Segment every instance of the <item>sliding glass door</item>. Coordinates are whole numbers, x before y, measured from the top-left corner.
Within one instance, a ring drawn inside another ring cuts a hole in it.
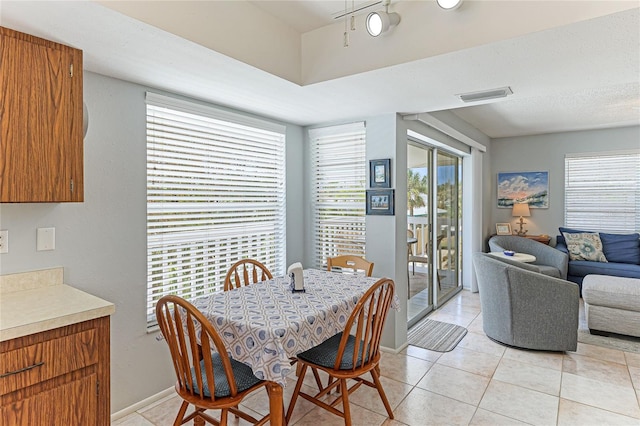
[[[408,320],[410,325],[428,313],[432,308],[434,303],[432,286],[434,269],[432,264],[433,254],[431,239],[433,200],[431,195],[432,181],[432,167],[434,150],[424,146],[410,143],[408,147],[407,196],[407,223],[408,271],[409,281]]]
[[[461,201],[462,197],[461,190],[461,158],[436,148],[417,142],[409,141],[408,150],[407,191],[407,221],[408,225],[407,234],[409,287],[408,318],[409,327],[429,312],[454,295],[461,288],[460,269]]]
[[[437,297],[436,303],[437,307],[461,289],[461,242],[462,180],[462,158],[438,149],[437,156],[437,199],[436,203],[438,211],[436,234],[436,262],[438,278]]]

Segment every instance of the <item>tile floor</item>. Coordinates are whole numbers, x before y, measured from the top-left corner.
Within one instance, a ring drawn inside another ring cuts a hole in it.
[[[411,346],[399,354],[384,353],[381,364],[382,382],[394,411],[395,419],[389,420],[375,390],[362,385],[350,398],[354,425],[524,425],[640,425],[640,354],[619,351],[579,343],[577,352],[557,353],[527,351],[504,347],[489,340],[482,331],[482,322],[478,294],[463,291],[429,318],[458,324],[467,327],[469,332],[453,351],[446,353],[434,352]],[[117,421],[112,425],[131,426],[171,425],[181,402],[177,397],[171,396]],[[342,419],[332,415],[304,400],[299,400],[292,420],[294,426],[344,425]],[[244,408],[259,417],[268,410],[268,400],[265,392],[258,392],[244,401]],[[294,375],[285,390],[285,403],[287,403],[294,386]],[[311,377],[306,377],[308,385],[314,386]],[[230,424],[237,425],[245,424],[234,419]]]

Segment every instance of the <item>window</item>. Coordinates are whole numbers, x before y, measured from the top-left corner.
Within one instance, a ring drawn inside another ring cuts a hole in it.
[[[163,295],[176,294],[187,299],[222,289],[224,278],[229,267],[239,259],[250,257],[260,260],[275,274],[283,274],[285,259],[285,127],[194,103],[147,93],[147,315],[149,328],[155,325],[155,303]]]
[[[572,228],[605,232],[627,232],[640,230],[640,151],[629,151],[627,152],[599,153],[567,155],[565,159],[565,226]]]
[[[346,254],[365,256],[365,189],[366,181],[365,126],[363,122],[351,124],[313,129],[309,133],[311,141],[313,218],[314,228],[314,262],[316,267],[323,267],[326,263],[326,258]]]

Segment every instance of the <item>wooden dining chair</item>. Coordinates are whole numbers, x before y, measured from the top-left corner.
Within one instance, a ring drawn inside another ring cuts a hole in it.
[[[256,425],[264,425],[269,419],[269,415],[259,420],[239,410],[238,405],[245,396],[266,386],[267,382],[256,377],[249,366],[230,358],[222,341],[215,329],[202,313],[189,302],[177,296],[169,295],[161,298],[156,305],[156,317],[163,336],[169,347],[177,381],[175,387],[176,391],[183,401],[173,425],[177,426],[194,420],[194,424],[203,425],[205,421],[214,424],[227,425],[228,412]],[[210,409],[222,409],[219,422],[205,412]],[[193,413],[186,415],[187,408],[191,404],[196,408]]]
[[[341,270],[352,270],[355,272],[359,270],[364,271],[365,276],[371,277],[372,275],[374,263],[368,261],[362,257],[357,256],[353,255],[340,255],[342,256],[330,257],[327,258],[327,271],[331,271],[335,268],[341,268]]]
[[[267,267],[259,261],[252,259],[244,259],[237,262],[231,266],[226,275],[224,283],[224,291],[226,291],[266,280],[273,278],[271,273]]]
[[[287,423],[291,418],[298,396],[300,396],[338,416],[343,417],[347,426],[352,424],[349,402],[349,395],[363,384],[374,388],[378,391],[389,417],[393,419],[393,413],[381,383],[379,373],[380,351],[380,341],[385,320],[394,295],[394,282],[387,278],[382,278],[371,287],[358,302],[346,323],[344,330],[320,344],[296,356],[302,366],[285,418]],[[301,391],[306,371],[309,367],[325,371],[330,377],[329,384],[313,396]],[[325,397],[335,388],[340,395],[335,400],[331,401]],[[356,381],[351,388],[346,387],[349,379]],[[366,373],[370,373],[372,382],[362,377]],[[334,407],[342,401],[343,412]]]

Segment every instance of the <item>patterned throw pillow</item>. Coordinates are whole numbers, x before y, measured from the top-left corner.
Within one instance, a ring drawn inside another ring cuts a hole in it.
[[[589,261],[608,262],[603,252],[603,246],[600,237],[598,233],[562,233],[566,241],[570,260],[584,260]]]

